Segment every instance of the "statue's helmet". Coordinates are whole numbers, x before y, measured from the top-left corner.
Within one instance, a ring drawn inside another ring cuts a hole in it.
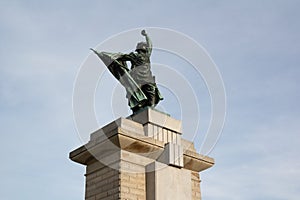
[[[146,42],[139,42],[136,47],[136,51],[140,50],[147,51],[148,46]]]

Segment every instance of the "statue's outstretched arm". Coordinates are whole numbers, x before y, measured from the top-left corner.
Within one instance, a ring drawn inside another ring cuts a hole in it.
[[[152,42],[150,38],[144,29],[143,31],[142,29],[141,33],[144,37],[145,35],[147,46],[148,44],[148,51],[149,57],[151,55],[152,51]]]

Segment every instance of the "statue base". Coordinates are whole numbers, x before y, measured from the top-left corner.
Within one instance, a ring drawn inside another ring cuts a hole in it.
[[[215,160],[197,153],[192,142],[182,139],[182,134],[181,121],[175,119],[164,113],[151,109],[147,109],[139,113],[132,115],[127,118],[120,118],[103,127],[90,135],[90,141],[86,144],[71,152],[70,159],[75,162],[86,165],[86,183],[85,200],[108,199],[125,199],[164,200],[201,199],[200,186],[200,179],[199,172],[213,166]]]

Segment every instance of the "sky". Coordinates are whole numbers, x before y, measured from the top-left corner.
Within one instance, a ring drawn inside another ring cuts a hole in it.
[[[73,86],[82,63],[90,54],[89,48],[94,47],[111,36],[127,30],[143,27],[158,27],[170,29],[186,34],[204,47],[216,64],[223,79],[226,91],[227,103],[226,121],[220,138],[210,155],[216,162],[213,167],[201,173],[201,186],[203,200],[297,200],[300,195],[300,162],[299,158],[300,146],[300,119],[299,112],[300,90],[299,83],[300,15],[299,11],[300,2],[291,0],[212,1],[159,1],[155,0],[139,1],[41,1],[1,0],[0,5],[0,132],[1,136],[0,193],[1,199],[10,200],[26,199],[35,200],[65,199],[80,200],[84,198],[84,167],[67,159],[69,152],[83,144],[78,135],[73,117],[72,102]],[[166,99],[168,112],[173,113],[176,108],[171,100]],[[109,122],[116,118],[109,118],[102,121]],[[210,116],[204,116],[202,120],[207,121]]]

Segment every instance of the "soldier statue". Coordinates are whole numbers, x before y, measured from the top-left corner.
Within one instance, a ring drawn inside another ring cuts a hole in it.
[[[132,111],[135,113],[148,107],[155,107],[159,101],[163,99],[161,95],[155,82],[155,78],[152,74],[151,69],[150,58],[152,51],[152,43],[148,35],[145,30],[141,30],[141,34],[146,38],[146,42],[140,42],[137,44],[135,52],[132,52],[128,54],[119,53],[99,52],[93,49],[90,49],[102,60],[109,70],[120,83],[125,87],[126,91],[126,96],[128,100],[128,104]],[[127,62],[128,60],[131,64],[130,70],[127,66],[126,60]]]

